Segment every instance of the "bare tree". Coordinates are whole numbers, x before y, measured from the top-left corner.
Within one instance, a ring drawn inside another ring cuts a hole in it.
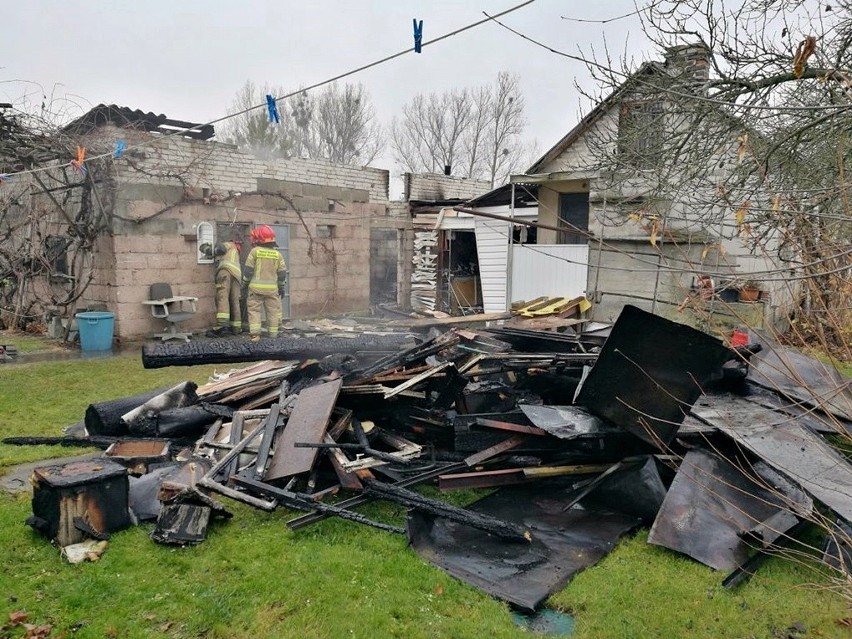
[[[362,84],[348,84],[341,86],[331,85],[316,97],[311,129],[315,134],[315,155],[342,164],[359,164],[366,165],[372,162],[383,149],[383,137],[381,127],[376,120],[375,112],[365,88]]]
[[[521,137],[525,126],[524,103],[519,90],[517,77],[502,71],[493,84],[471,89],[457,89],[439,94],[417,95],[404,107],[401,116],[394,119],[391,125],[390,141],[395,159],[406,171],[440,172],[448,165],[453,174],[490,180],[494,184],[501,182],[511,171],[518,169],[525,150]]]
[[[270,122],[267,109],[246,110],[263,103],[266,95],[282,96],[290,93],[281,87],[265,85],[261,88],[248,81],[238,93],[230,111],[239,115],[227,121],[223,128],[222,140],[235,144],[262,158],[319,158],[342,164],[369,164],[383,149],[383,133],[375,118],[374,109],[364,85],[331,85],[315,94],[302,92],[283,100],[278,100],[279,123]]]

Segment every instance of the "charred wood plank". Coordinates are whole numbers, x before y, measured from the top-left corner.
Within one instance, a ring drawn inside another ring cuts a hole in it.
[[[330,417],[342,385],[342,379],[338,379],[316,386],[309,387],[300,392],[293,410],[275,444],[275,451],[265,476],[265,481],[275,481],[305,472],[309,472],[314,464],[318,451],[314,448],[295,448],[295,442],[320,443],[325,435]]]
[[[507,540],[528,542],[532,540],[531,532],[522,526],[472,511],[450,505],[440,501],[429,498],[404,488],[373,480],[364,480],[366,491],[376,497],[388,500],[463,524],[486,532]]]
[[[59,436],[46,436],[42,437],[36,436],[22,436],[5,438],[1,442],[5,444],[22,446],[35,445],[57,445],[69,447],[93,447],[106,449],[117,441],[121,441],[120,437],[92,436],[81,437]]]
[[[520,484],[530,480],[525,476],[523,467],[505,469],[441,475],[438,478],[438,487],[440,491],[481,488],[488,488]]]
[[[549,434],[544,430],[535,426],[531,426],[484,418],[476,418],[475,425],[481,427],[514,432],[537,436],[546,436]]]
[[[276,502],[268,502],[245,494],[216,482],[214,478],[248,447],[251,442],[264,430],[265,424],[261,423],[219,461],[211,467],[207,474],[198,481],[198,485],[233,499],[267,511],[272,511],[277,506]]]
[[[517,447],[524,443],[527,439],[525,435],[516,434],[490,447],[476,453],[465,458],[465,462],[470,468],[479,464]]]
[[[276,403],[271,406],[269,415],[268,415],[264,424],[264,429],[257,455],[255,466],[255,478],[260,479],[263,475],[270,453],[272,442],[275,436],[279,422],[280,414],[280,404]]]
[[[268,360],[285,360],[319,358],[339,353],[355,354],[359,352],[397,351],[411,344],[413,339],[410,335],[402,333],[385,334],[362,334],[352,337],[328,336],[304,337],[280,337],[255,343],[237,340],[194,341],[180,344],[156,343],[145,344],[142,349],[142,360],[144,368],[158,368],[172,366],[189,366],[201,364],[212,364],[246,362]]]
[[[465,465],[460,462],[437,467],[398,482],[393,485],[401,487],[411,487],[432,481],[441,474],[463,469]],[[295,530],[321,521],[330,515],[318,512],[314,512],[293,519],[287,522],[288,528]],[[374,498],[365,494],[361,494],[335,504],[337,508],[350,509],[371,502]],[[359,478],[363,480],[369,475],[359,473]]]
[[[375,521],[364,516],[341,507],[322,503],[313,499],[311,495],[306,495],[275,487],[265,483],[245,478],[234,478],[235,483],[260,494],[275,499],[282,504],[293,509],[315,511],[326,516],[334,516],[373,527],[382,530],[398,534],[405,534],[405,529]]]

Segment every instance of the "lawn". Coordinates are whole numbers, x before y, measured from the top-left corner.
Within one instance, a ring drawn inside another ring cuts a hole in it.
[[[4,569],[0,576],[1,612],[26,611],[29,623],[53,625],[52,637],[205,637],[209,638],[318,637],[463,637],[496,639],[531,635],[514,625],[508,607],[434,568],[408,549],[404,538],[342,521],[328,521],[294,533],[284,527],[290,512],[263,513],[229,501],[235,519],[214,525],[206,542],[194,548],[177,549],[156,545],[148,537],[151,526],[140,526],[116,534],[99,562],[71,567],[60,558],[57,550],[22,523],[30,513],[29,496],[0,496],[0,556]],[[646,544],[646,530],[621,542],[615,551],[552,598],[549,605],[576,615],[576,637],[729,637],[733,638],[848,637],[851,629],[842,622],[852,615],[842,600],[825,589],[826,580],[809,565],[772,559],[752,580],[731,593],[720,588],[724,576],[678,554]],[[62,427],[80,420],[88,403],[134,394],[185,380],[205,381],[213,367],[143,371],[138,355],[103,359],[0,365],[0,422],[3,435],[58,435]],[[0,472],[10,464],[69,453],[68,448],[0,446]],[[401,507],[371,504],[364,512],[377,519],[401,524],[405,515]],[[0,637],[20,637],[23,629],[0,630]]]

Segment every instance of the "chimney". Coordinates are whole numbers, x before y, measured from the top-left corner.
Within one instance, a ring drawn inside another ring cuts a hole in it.
[[[451,165],[448,164],[444,166],[444,175],[446,176],[450,176],[451,174]]]
[[[693,43],[669,47],[665,50],[665,66],[668,73],[677,83],[692,88],[705,84],[709,79],[711,60],[711,52],[703,43]]]

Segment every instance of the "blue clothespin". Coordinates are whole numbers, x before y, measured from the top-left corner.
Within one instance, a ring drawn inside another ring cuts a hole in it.
[[[116,146],[114,151],[113,156],[116,159],[120,158],[126,148],[126,143],[122,138],[116,141]]]
[[[274,96],[267,94],[266,96],[269,119],[270,122],[276,123],[276,124],[280,122],[280,119],[276,101]]]
[[[418,22],[415,17],[413,21],[414,51],[417,53],[421,53],[422,39],[423,19]]]

